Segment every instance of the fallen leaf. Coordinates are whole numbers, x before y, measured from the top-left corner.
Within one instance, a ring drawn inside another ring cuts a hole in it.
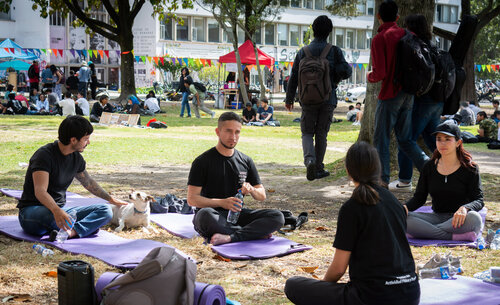
[[[314,210],[310,210],[312,211],[309,211],[309,214],[316,214]]]
[[[299,269],[307,273],[310,273],[311,274],[315,272],[315,270],[319,267],[317,266],[314,266],[310,267],[299,267]]]
[[[213,258],[218,260],[226,262],[230,262],[231,260],[232,259],[228,259],[223,257],[219,255],[214,255],[214,256]]]
[[[57,272],[55,271],[50,271],[42,274],[49,277],[51,277],[57,278]]]
[[[26,302],[31,302],[32,298],[31,297],[29,294],[16,294],[14,295],[8,296],[2,299],[2,303],[11,302],[9,301]]]
[[[9,301],[14,299],[14,296],[6,296],[8,297],[4,297],[2,300],[2,303],[5,303]]]
[[[267,192],[272,193],[276,192],[275,191],[274,189],[267,189]]]
[[[313,278],[318,279],[319,281],[319,277],[314,274],[311,274]]]
[[[246,264],[241,264],[243,265],[236,266],[235,269],[241,269],[246,267],[248,265]]]
[[[322,226],[320,226],[315,229],[318,231],[329,231],[330,229],[326,227]]]

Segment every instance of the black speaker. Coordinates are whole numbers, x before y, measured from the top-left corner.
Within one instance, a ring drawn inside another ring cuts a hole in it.
[[[58,299],[59,305],[92,305],[97,304],[94,282],[94,269],[90,264],[79,260],[73,260],[71,261],[65,261],[60,263],[57,270],[58,272]]]

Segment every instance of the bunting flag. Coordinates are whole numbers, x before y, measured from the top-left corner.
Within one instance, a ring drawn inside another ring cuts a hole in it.
[[[97,50],[92,50],[92,55],[93,53],[94,58],[97,58],[97,54],[98,54]]]
[[[77,52],[78,56],[78,57],[82,57],[83,55],[82,51],[80,50],[74,50]]]
[[[103,57],[104,59],[104,54],[103,50],[98,50],[98,52],[102,59]]]
[[[146,56],[140,56],[140,57],[142,60],[142,62],[146,63]]]
[[[486,70],[486,66],[485,65],[481,65],[481,68],[484,72]]]
[[[359,71],[360,70],[362,70],[363,66],[362,64],[358,64]]]
[[[8,54],[9,52],[9,48],[4,48],[4,49]]]
[[[491,65],[491,69],[496,72],[496,66],[495,65]]]
[[[212,61],[209,59],[207,59],[207,62],[210,67],[212,66]]]
[[[290,62],[290,69],[293,68],[293,62]]]
[[[481,70],[481,65],[477,65],[477,68],[480,73]]]
[[[205,59],[200,59],[201,62],[203,66],[206,66],[207,63]]]
[[[87,57],[87,50],[83,49],[82,48],[81,52],[84,57]]]
[[[63,49],[59,49],[60,56],[63,57]]]
[[[109,50],[104,50],[104,54],[109,58]]]
[[[75,54],[75,50],[71,49],[70,48],[70,52],[74,58],[76,57]]]
[[[11,53],[14,54],[15,54],[15,49],[14,48],[10,48]]]
[[[368,64],[366,63],[364,63],[363,66],[365,69],[365,71],[368,67]]]
[[[149,63],[151,63],[151,59],[153,59],[149,56],[147,56],[147,59]]]
[[[139,56],[135,56],[135,60],[136,62],[140,62],[140,57]]]
[[[491,72],[491,67],[492,66],[488,65],[486,66],[488,71]]]
[[[183,60],[187,67],[188,65],[189,67],[188,60],[187,58],[183,58]]]
[[[163,66],[164,63],[164,57],[160,57],[160,60]]]
[[[158,65],[158,57],[153,57],[153,59],[156,65]]]
[[[117,56],[121,56],[122,52],[117,50],[116,52]]]

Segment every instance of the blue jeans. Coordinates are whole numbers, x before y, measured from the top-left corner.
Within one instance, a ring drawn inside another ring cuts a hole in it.
[[[189,92],[183,92],[182,94],[182,98],[181,111],[180,116],[183,117],[184,115],[184,110],[186,107],[188,117],[192,116],[191,115],[191,111],[190,109],[188,97],[189,97]]]
[[[74,226],[74,228],[79,237],[85,237],[95,232],[102,226],[106,224],[111,220],[113,216],[111,206],[108,204],[94,204],[96,205],[82,206],[62,209],[68,213],[69,211],[76,210],[77,212],[77,220]],[[19,221],[21,226],[25,232],[33,235],[42,236],[49,233],[53,230],[59,230],[51,211],[44,206],[30,206],[24,208],[19,211]]]
[[[83,97],[86,98],[87,98],[87,82],[79,82],[78,85],[78,92],[82,93]]]
[[[443,102],[435,103],[430,97],[424,96],[422,97],[417,97],[416,96],[412,114],[412,135],[411,139],[412,143],[416,145],[416,142],[421,134],[426,145],[432,153],[436,148],[435,138],[432,134],[440,123],[440,116],[442,112],[444,103]],[[413,170],[413,166],[412,162],[398,146],[399,181],[407,183],[411,182]]]
[[[399,146],[420,169],[428,158],[419,148],[416,144],[412,145],[411,140],[411,116],[413,104],[413,95],[400,91],[396,97],[386,100],[378,100],[375,117],[374,140],[374,145],[378,152],[382,169],[382,173],[381,178],[384,183],[389,183],[390,177],[390,149],[389,151],[390,139],[392,130],[394,129]]]

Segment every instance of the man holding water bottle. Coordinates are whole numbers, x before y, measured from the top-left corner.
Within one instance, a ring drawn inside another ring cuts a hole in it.
[[[95,232],[102,226],[108,223],[112,218],[112,210],[110,206],[105,204],[99,204],[69,208],[64,208],[66,201],[66,191],[75,177],[88,191],[112,204],[119,206],[128,204],[127,202],[114,198],[101,188],[96,181],[91,178],[86,170],[86,163],[81,154],[89,143],[93,128],[88,120],[80,116],[69,116],[61,122],[58,132],[58,140],[48,144],[38,149],[31,158],[26,174],[22,196],[17,206],[19,210],[19,222],[24,231],[30,234],[41,236],[50,233],[50,240],[54,241],[59,229],[67,230],[69,238],[76,237],[85,237]],[[76,213],[76,221],[68,214]]]
[[[218,142],[216,146],[203,153],[193,161],[188,180],[188,192],[187,199],[189,205],[197,208],[193,223],[196,231],[210,243],[216,245],[232,242],[269,238],[271,234],[281,228],[284,223],[284,217],[280,211],[272,209],[260,209],[254,210],[242,207],[243,201],[236,196],[240,190],[242,195],[251,195],[255,200],[262,201],[266,199],[266,194],[253,160],[249,157],[235,149],[238,142],[242,125],[242,119],[234,112],[225,112],[218,118],[218,125],[215,130],[218,137]],[[229,212],[240,212],[238,219],[235,224],[228,222],[227,217]]]

